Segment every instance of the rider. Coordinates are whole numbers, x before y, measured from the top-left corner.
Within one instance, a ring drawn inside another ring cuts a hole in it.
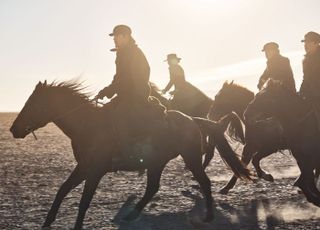
[[[311,31],[306,33],[303,40],[300,42],[304,42],[304,47],[306,52],[305,57],[303,61],[303,81],[300,88],[299,94],[305,99],[309,101],[312,105],[318,122],[318,127],[320,131],[320,71],[320,34],[315,32]]]
[[[165,108],[153,100],[149,100],[150,89],[149,84],[150,68],[147,60],[144,54],[136,44],[132,36],[132,32],[129,26],[125,25],[117,25],[109,35],[113,37],[115,48],[110,51],[116,51],[116,73],[111,84],[100,91],[96,98],[101,99],[105,96],[111,98],[116,94],[117,96],[110,101],[108,108],[112,107],[112,113],[114,118],[115,128],[120,141],[121,152],[118,160],[126,161],[129,158],[133,156],[142,152],[137,153],[132,149],[136,149],[136,145],[142,146],[144,150],[149,151],[152,145],[150,137],[154,131],[165,127]],[[136,151],[142,151],[141,149]]]
[[[209,109],[208,107],[206,112],[203,111],[204,107],[210,106],[212,102],[211,99],[200,90],[196,87],[187,81],[186,82],[185,75],[183,69],[179,64],[181,58],[177,57],[177,55],[173,53],[167,55],[167,59],[164,61],[167,61],[169,66],[170,80],[166,87],[162,91],[162,93],[166,93],[174,84],[175,90],[169,93],[173,95],[173,97],[170,101],[170,105],[172,109],[178,110],[182,112],[191,116],[205,116]]]
[[[174,85],[175,89],[172,93],[173,94],[179,91],[184,84],[186,83],[185,76],[183,68],[179,65],[181,58],[178,58],[176,54],[172,53],[167,55],[167,59],[163,61],[168,62],[169,67],[170,79],[170,80],[166,87],[162,90],[163,95],[164,94]]]
[[[266,43],[263,47],[262,52],[265,52],[265,55],[267,59],[267,66],[265,70],[259,80],[259,82],[257,86],[260,91],[261,89],[264,84],[269,78],[283,82],[283,83],[285,87],[293,92],[296,92],[295,83],[293,76],[293,73],[291,68],[289,59],[281,55],[279,50],[279,46],[277,43],[273,42],[268,42],[270,43]]]

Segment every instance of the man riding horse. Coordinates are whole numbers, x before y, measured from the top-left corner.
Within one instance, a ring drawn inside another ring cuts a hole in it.
[[[318,128],[320,131],[320,90],[319,92],[320,86],[320,44],[319,46],[320,40],[320,34],[315,32],[311,31],[304,35],[304,39],[301,41],[304,42],[304,46],[306,53],[305,57],[303,61],[303,81],[301,85],[299,93],[305,99],[312,105],[315,114],[318,122]]]
[[[116,51],[116,73],[111,84],[100,91],[96,98],[101,99],[105,96],[111,98],[116,94],[117,96],[110,101],[105,107],[112,111],[114,119],[116,133],[121,141],[120,145],[122,149],[121,156],[116,156],[118,161],[126,161],[137,153],[133,150],[140,146],[138,152],[144,151],[147,154],[151,154],[152,150],[151,138],[153,130],[160,130],[166,126],[165,117],[165,108],[158,103],[153,101],[156,99],[149,100],[150,90],[149,84],[150,70],[148,62],[143,52],[136,44],[132,36],[132,32],[129,26],[125,25],[117,25],[109,35],[113,37],[115,48],[110,51]]]
[[[287,89],[296,92],[295,83],[293,76],[293,73],[291,68],[289,59],[285,57],[283,57],[280,53],[279,46],[277,43],[273,42],[268,42],[270,43],[266,43],[263,47],[262,52],[265,52],[265,55],[267,59],[267,66],[260,78],[257,86],[260,91],[262,87],[266,81],[270,78],[274,80],[280,81],[284,84]]]

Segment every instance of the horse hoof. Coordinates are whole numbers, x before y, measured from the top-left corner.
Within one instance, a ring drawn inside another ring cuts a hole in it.
[[[203,222],[208,223],[214,220],[214,215],[212,214],[208,215],[207,215],[205,219],[204,218]]]
[[[227,195],[229,191],[230,190],[226,188],[222,188],[219,192],[220,194]]]
[[[134,209],[135,210],[133,210],[127,215],[122,219],[122,221],[127,222],[133,222],[138,220],[140,216],[140,212]]]
[[[272,175],[270,174],[265,174],[261,176],[263,177],[262,178],[267,181],[272,182],[274,182],[274,179]]]
[[[41,228],[41,230],[50,230],[51,228],[50,224],[51,226],[51,224],[44,223]]]

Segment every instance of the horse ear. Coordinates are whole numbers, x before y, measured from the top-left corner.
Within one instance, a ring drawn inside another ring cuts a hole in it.
[[[42,82],[40,80],[36,86],[36,89],[41,87],[42,86]]]
[[[43,86],[47,86],[47,80],[45,80],[43,84]]]
[[[229,86],[228,85],[228,81],[225,81],[223,85],[223,87]]]
[[[231,85],[234,83],[234,80],[233,80],[228,84]]]

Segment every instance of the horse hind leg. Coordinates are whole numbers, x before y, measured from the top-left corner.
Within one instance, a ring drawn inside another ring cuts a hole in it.
[[[252,161],[252,163],[255,168],[258,177],[263,179],[267,181],[273,182],[274,180],[273,176],[270,174],[261,169],[260,165],[260,161],[261,159],[266,157],[272,154],[274,152],[262,152],[258,151],[257,154],[254,155]]]
[[[73,189],[81,183],[84,179],[84,177],[80,170],[79,165],[77,165],[69,177],[62,185],[59,189],[57,193],[53,203],[47,215],[45,222],[42,227],[44,230],[44,228],[48,228],[53,223],[56,218],[57,213],[62,202],[66,195]]]
[[[147,185],[145,193],[141,200],[137,203],[135,207],[128,215],[123,218],[123,220],[128,222],[133,221],[138,218],[140,214],[143,209],[150,201],[154,195],[158,192],[160,185],[160,179],[164,168],[167,162],[164,164],[158,165],[148,169],[147,172]]]
[[[242,154],[241,161],[246,165],[248,165],[251,160],[253,155],[255,152],[252,145],[248,144],[245,144]],[[224,195],[228,194],[229,190],[233,188],[235,185],[238,179],[237,176],[233,175],[232,177],[226,185],[221,189],[220,189],[219,193]]]
[[[192,173],[194,177],[198,182],[199,183],[204,196],[205,196],[206,202],[207,213],[206,215],[205,222],[209,222],[213,220],[214,219],[213,206],[213,201],[211,189],[211,183],[206,173],[205,172],[203,167],[201,163],[201,158],[199,158],[199,160],[194,158],[194,156],[198,156],[193,154],[189,157],[191,155],[182,155],[183,158],[186,164],[186,165]]]

